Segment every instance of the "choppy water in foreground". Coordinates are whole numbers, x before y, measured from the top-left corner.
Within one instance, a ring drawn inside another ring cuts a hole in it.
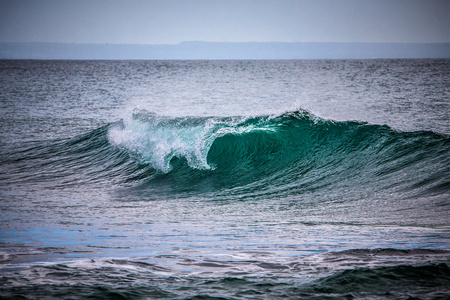
[[[446,299],[450,296],[450,60],[340,60],[336,61],[0,61],[0,124],[0,297],[53,298],[201,299],[328,298],[406,299],[410,297]]]

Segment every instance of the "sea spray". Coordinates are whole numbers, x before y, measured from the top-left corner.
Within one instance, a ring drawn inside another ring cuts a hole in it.
[[[171,119],[150,114],[146,114],[142,113],[134,113],[131,121],[121,123],[111,127],[108,134],[108,137],[111,143],[129,151],[130,154],[141,163],[149,164],[157,170],[166,173],[172,170],[170,163],[173,158],[178,157],[182,157],[186,159],[191,167],[199,169],[210,169],[211,167],[207,164],[204,151],[207,147],[208,140],[207,136],[211,126],[208,124],[189,124],[184,118],[176,119]]]

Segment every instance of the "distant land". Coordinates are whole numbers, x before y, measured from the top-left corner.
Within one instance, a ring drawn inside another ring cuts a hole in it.
[[[0,43],[0,59],[22,59],[95,60],[99,59],[110,60],[205,60],[214,59],[221,60],[256,59],[266,59],[270,60],[285,59],[368,59],[391,58],[450,58],[450,43],[303,43],[263,42],[234,43],[224,42],[184,42],[176,45],[102,44],[76,44],[54,43]]]

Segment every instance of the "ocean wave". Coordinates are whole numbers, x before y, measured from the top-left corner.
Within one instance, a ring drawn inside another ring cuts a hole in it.
[[[145,165],[152,169],[151,177],[139,179],[169,178],[190,186],[193,182],[207,178],[219,188],[245,188],[254,192],[265,189],[269,182],[272,189],[302,192],[351,181],[355,184],[378,185],[382,188],[397,186],[412,189],[425,186],[429,192],[449,191],[449,137],[431,132],[399,132],[385,126],[353,121],[339,122],[319,118],[302,109],[275,116],[241,117],[224,118],[212,117],[197,118],[193,117],[179,118],[162,117],[145,111],[135,112],[130,120],[114,124],[109,128],[108,139],[112,145],[125,152],[140,165]]]
[[[24,182],[28,183],[51,184],[51,188],[62,186],[85,184],[107,184],[151,186],[165,185],[180,191],[195,191],[218,192],[226,188],[230,195],[275,196],[309,193],[326,188],[349,189],[353,186],[364,186],[373,190],[394,189],[429,194],[441,194],[450,192],[450,136],[425,131],[400,132],[386,126],[354,121],[337,122],[319,118],[302,109],[282,114],[251,117],[187,117],[179,118],[160,116],[143,110],[135,112],[128,118],[99,128],[83,135],[68,139],[37,143],[30,147],[19,149],[5,156],[1,176],[7,184]]]

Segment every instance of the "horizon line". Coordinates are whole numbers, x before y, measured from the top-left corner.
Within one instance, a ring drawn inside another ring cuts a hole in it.
[[[121,43],[99,42],[52,42],[32,41],[10,42],[0,41],[0,44],[53,44],[76,45],[126,45],[149,46],[178,46],[184,44],[194,43],[213,44],[399,44],[403,45],[412,44],[433,44],[437,45],[442,44],[450,44],[450,42],[322,42],[314,41],[310,42],[298,41],[294,42],[278,41],[248,41],[244,42],[228,41],[206,41],[192,40],[190,41],[183,41],[175,44],[169,43]]]

